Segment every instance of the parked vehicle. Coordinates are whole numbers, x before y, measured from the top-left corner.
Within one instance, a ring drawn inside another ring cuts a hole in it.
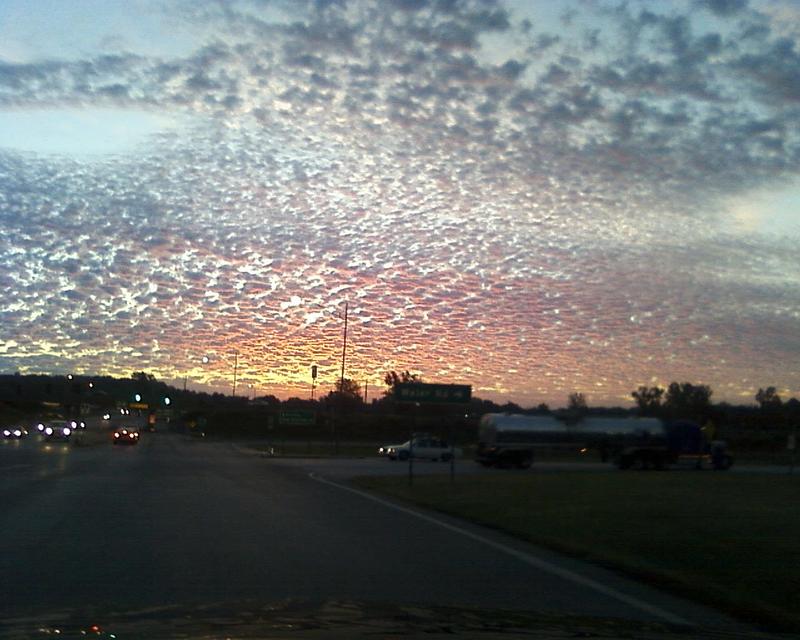
[[[552,416],[530,416],[514,414],[486,414],[481,418],[476,461],[485,466],[528,468],[533,461],[535,449],[550,446],[598,449],[603,461],[610,460],[621,469],[640,468],[661,468],[680,463],[687,463],[699,467],[707,466],[722,470],[727,469],[734,463],[725,442],[718,440],[707,442],[699,425],[689,421],[667,423],[655,418],[626,418],[589,417],[570,423]]]

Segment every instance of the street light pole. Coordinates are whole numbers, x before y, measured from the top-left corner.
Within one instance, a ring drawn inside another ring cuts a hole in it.
[[[335,454],[338,455],[339,451],[339,440],[338,431],[336,423],[339,418],[344,414],[344,382],[347,339],[348,307],[348,300],[345,304],[343,342],[342,359],[339,394],[339,416],[334,417],[334,428]]]

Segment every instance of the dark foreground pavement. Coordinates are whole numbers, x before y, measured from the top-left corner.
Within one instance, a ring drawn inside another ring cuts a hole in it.
[[[47,445],[32,440],[0,448],[0,530],[4,539],[0,563],[0,620],[30,619],[47,614],[102,616],[146,608],[214,606],[220,602],[353,601],[399,605],[452,606],[519,610],[571,616],[594,616],[743,629],[724,616],[573,560],[568,560],[495,533],[438,516],[422,518],[312,476],[302,465],[280,465],[229,444],[192,440],[176,434],[142,434],[142,443],[134,447]]]

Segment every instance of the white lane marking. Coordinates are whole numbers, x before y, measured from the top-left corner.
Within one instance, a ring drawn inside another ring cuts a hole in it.
[[[365,492],[324,478],[311,472],[308,476],[317,481],[344,490],[405,514],[415,517],[486,545],[511,556],[535,568],[549,573],[566,580],[593,590],[605,596],[616,600],[650,614],[672,624],[690,626],[695,626],[684,618],[619,591],[602,583],[523,552],[475,533],[417,511],[392,503]]]

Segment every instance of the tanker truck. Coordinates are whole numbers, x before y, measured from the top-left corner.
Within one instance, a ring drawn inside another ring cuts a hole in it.
[[[551,448],[592,449],[599,451],[602,461],[612,461],[619,469],[642,468],[660,469],[672,465],[681,464],[725,470],[734,463],[724,441],[707,442],[699,425],[689,421],[666,422],[656,418],[606,417],[585,417],[579,420],[563,420],[553,416],[530,416],[518,414],[487,414],[481,417],[476,461],[482,465],[506,468],[527,468],[531,466],[537,449]]]

